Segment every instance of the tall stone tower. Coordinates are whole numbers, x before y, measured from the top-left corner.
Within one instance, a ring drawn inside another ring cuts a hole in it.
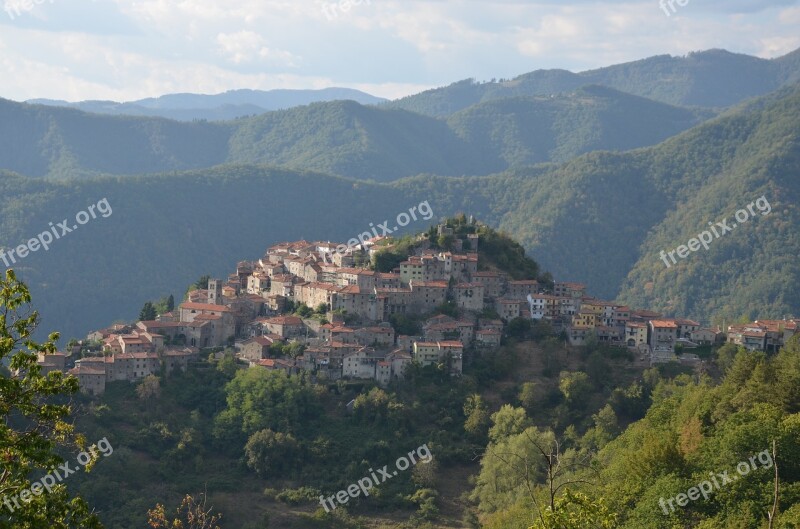
[[[209,279],[208,284],[208,303],[214,305],[223,305],[222,286],[221,280],[217,279]]]

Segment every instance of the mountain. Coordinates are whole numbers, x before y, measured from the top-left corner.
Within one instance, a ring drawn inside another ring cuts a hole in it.
[[[72,337],[117,318],[133,319],[144,301],[170,293],[180,297],[183,288],[204,273],[221,275],[239,260],[260,257],[267,246],[278,241],[304,238],[345,240],[427,199],[437,218],[463,211],[518,238],[533,258],[558,279],[587,282],[590,294],[706,321],[714,317],[776,317],[799,312],[800,242],[796,228],[800,223],[800,186],[796,177],[800,170],[800,85],[742,106],[653,147],[623,153],[593,152],[559,166],[542,165],[481,177],[416,176],[391,183],[364,182],[317,173],[243,165],[227,165],[181,173],[134,177],[106,177],[60,183],[5,173],[0,179],[0,239],[11,248],[106,197],[114,211],[111,216],[94,220],[47,251],[29,255],[17,267],[22,278],[29,282],[49,325]],[[773,211],[739,227],[673,267],[667,269],[658,254],[688,242],[712,222],[720,221],[765,195]],[[408,230],[424,230],[415,223]]]
[[[777,89],[800,79],[800,49],[779,58],[768,60],[717,49],[692,53],[684,57],[664,55],[579,73],[574,73],[564,70],[539,70],[519,76],[513,79],[479,83],[469,79],[400,99],[386,104],[389,108],[398,108],[432,116],[446,116],[482,102],[511,97],[547,96],[573,91],[582,86],[596,84],[673,105],[718,108],[730,107],[750,98],[767,94]]]
[[[518,167],[551,161],[564,162],[581,154],[598,150],[626,150],[656,144],[713,116],[709,111],[689,110],[661,103],[600,86],[586,86],[568,94],[498,99],[478,104],[450,116],[446,121],[458,136],[469,143],[472,152],[482,152],[482,159],[499,159],[495,167]]]
[[[351,100],[363,104],[378,104],[388,101],[354,89],[342,88],[327,88],[318,90],[233,90],[213,95],[182,93],[163,96],[122,103],[110,101],[85,101],[72,103],[60,100],[38,99],[30,100],[26,103],[75,108],[88,112],[103,114],[160,117],[182,121],[203,120],[215,121],[232,119],[319,102],[342,100]]]
[[[794,287],[800,279],[800,238],[797,234],[800,160],[800,86],[796,85],[732,111],[654,147],[623,153],[593,153],[571,161],[552,171],[514,175],[523,181],[514,190],[519,202],[509,208],[500,225],[519,239],[546,269],[561,277],[587,282],[596,295],[618,299],[632,305],[708,321],[715,317],[729,320],[741,317],[777,317],[800,312],[800,296]],[[735,213],[749,205],[755,212],[747,222],[713,240],[708,250],[703,249],[667,268],[659,252],[674,250],[718,222],[733,221]],[[751,204],[763,196],[772,209],[768,216]]]
[[[625,94],[612,89],[594,86],[556,97],[513,98],[480,104],[443,120],[401,110],[361,105],[352,101],[318,103],[226,122],[202,122],[184,123],[158,118],[97,115],[70,109],[0,101],[0,158],[3,168],[28,176],[54,178],[83,178],[105,174],[124,175],[197,169],[227,163],[265,164],[379,181],[387,181],[423,173],[453,176],[468,174],[484,175],[528,164],[565,160],[596,149],[622,150],[655,144],[712,116],[712,112],[688,110]]]

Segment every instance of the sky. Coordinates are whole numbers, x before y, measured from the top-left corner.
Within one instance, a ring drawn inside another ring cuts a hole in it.
[[[662,54],[680,55],[716,47],[769,59],[800,49],[800,0],[670,0],[672,7],[658,4],[668,0],[612,1],[562,0],[558,2],[498,0],[237,0],[0,0],[0,97],[20,101],[40,97],[73,101],[96,99],[127,101],[179,92],[214,93],[243,88],[255,89],[349,87],[392,99],[468,78],[484,81],[494,78],[509,78],[538,69],[561,68],[576,72]]]

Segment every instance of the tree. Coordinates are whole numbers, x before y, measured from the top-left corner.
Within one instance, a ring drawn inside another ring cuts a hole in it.
[[[559,388],[565,398],[570,404],[574,404],[583,400],[591,392],[591,384],[588,374],[581,372],[573,372],[563,371],[560,376]]]
[[[513,407],[507,404],[502,406],[500,410],[491,415],[493,425],[489,431],[489,437],[493,442],[497,442],[506,437],[519,434],[531,425],[531,421],[527,416],[524,409]]]
[[[175,304],[174,295],[170,294],[167,300],[167,312],[171,312],[174,310]]]
[[[281,477],[290,467],[290,462],[296,459],[299,445],[296,440],[291,434],[277,433],[270,429],[264,429],[253,434],[249,439],[245,447],[245,454],[248,467],[255,471],[261,478]]]
[[[452,235],[440,235],[437,240],[437,246],[445,250],[452,250],[453,245],[455,241],[455,237]]]
[[[8,270],[4,280],[0,280],[0,361],[10,357],[10,371],[0,374],[0,496],[5,501],[0,506],[0,529],[38,529],[43,527],[57,529],[87,528],[92,529],[103,528],[98,519],[80,497],[70,498],[64,485],[57,485],[46,492],[39,485],[37,493],[29,480],[31,474],[44,473],[65,462],[54,450],[58,446],[83,450],[86,446],[85,438],[75,433],[70,416],[71,406],[54,402],[58,397],[74,394],[79,389],[77,379],[55,371],[43,376],[37,362],[38,354],[55,354],[59,333],[51,333],[45,343],[33,342],[32,335],[40,318],[37,311],[30,312],[31,296],[26,286],[16,280],[13,270]]]
[[[196,501],[192,496],[188,495],[183,500],[180,507],[176,509],[176,517],[171,521],[167,520],[165,509],[162,504],[157,504],[155,508],[148,511],[148,525],[153,529],[220,529],[218,523],[222,516],[221,514],[211,515],[213,508],[206,509],[206,497],[202,494],[202,501]]]
[[[476,438],[483,438],[486,434],[490,424],[490,417],[487,405],[483,401],[482,396],[478,394],[468,395],[463,408],[464,413],[467,418],[464,425],[465,430],[472,436]]]
[[[148,301],[144,305],[139,315],[139,321],[152,321],[156,319],[157,315],[156,310],[152,302]]]
[[[520,403],[526,411],[530,413],[533,409],[537,401],[536,396],[536,384],[533,382],[525,382],[523,384],[518,397]]]
[[[154,375],[149,375],[143,379],[136,389],[136,393],[139,399],[146,402],[148,406],[149,406],[153,399],[159,397],[161,392],[160,381],[158,377]]]
[[[612,529],[617,527],[617,515],[608,508],[602,498],[594,502],[586,495],[578,492],[574,493],[566,488],[564,495],[555,500],[553,507],[545,509],[540,518],[530,529]]]
[[[506,328],[506,332],[509,337],[516,338],[522,340],[528,336],[532,328],[532,323],[530,319],[518,317],[510,321]]]
[[[309,307],[303,303],[300,303],[295,310],[295,314],[296,314],[303,318],[307,318],[313,315],[313,310]]]

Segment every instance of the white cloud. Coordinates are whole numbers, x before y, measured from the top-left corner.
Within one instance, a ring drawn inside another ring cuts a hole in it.
[[[271,49],[267,46],[264,38],[255,32],[247,30],[243,30],[235,33],[221,33],[217,35],[217,42],[222,53],[231,61],[236,64],[258,61],[267,61],[289,67],[295,68],[298,58],[286,51]]]
[[[0,74],[5,82],[0,96],[21,99],[45,96],[74,99],[112,98],[129,100],[171,92],[215,92],[238,88],[315,88],[341,86],[365,89],[377,95],[394,97],[465,78],[510,77],[540,68],[562,68],[578,71],[665,53],[678,54],[715,47],[767,57],[782,55],[800,45],[796,29],[800,19],[799,0],[692,0],[672,17],[666,17],[656,1],[534,0],[366,0],[331,20],[322,9],[323,0],[56,0],[37,7],[35,14],[10,19],[0,10]]]

